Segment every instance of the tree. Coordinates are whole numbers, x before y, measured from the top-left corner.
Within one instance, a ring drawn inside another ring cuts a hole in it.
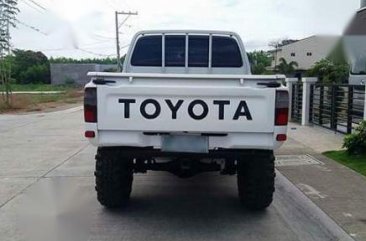
[[[82,64],[109,64],[114,65],[112,64],[117,64],[117,58],[109,58],[111,57],[103,58],[95,58],[75,59],[62,57],[54,58],[51,57],[50,59],[50,63],[61,64],[79,63]],[[124,55],[121,59],[122,63],[123,62],[125,57]]]
[[[327,55],[327,59],[331,61],[335,64],[338,65],[338,64],[343,65],[348,64],[347,57],[346,59],[346,54],[343,42],[341,39],[332,50],[328,56]]]
[[[10,62],[6,59],[6,55],[10,54],[10,46],[11,48],[10,39],[10,27],[15,27],[17,13],[20,11],[17,7],[17,0],[0,0],[0,79],[1,83],[5,88],[5,93],[4,97],[6,104],[10,105],[11,85],[10,87],[11,77],[11,67]]]
[[[331,59],[323,59],[315,64],[307,73],[308,76],[314,76],[318,77],[320,82],[327,84],[336,83],[347,83],[348,78],[349,74],[349,68],[348,64],[339,62],[332,61]]]
[[[291,61],[289,64],[284,58],[280,58],[280,64],[276,66],[276,71],[279,73],[287,75],[289,74],[293,74],[298,66],[298,63],[294,61]]]
[[[283,39],[281,40],[273,41],[269,43],[269,45],[270,47],[279,48],[293,43],[298,41],[299,40],[289,39]]]
[[[287,39],[280,39],[282,40],[278,40],[272,41],[268,44],[269,46],[274,48],[274,56],[275,66],[277,66],[277,55],[280,48],[287,45],[291,44],[298,41],[299,40]]]
[[[268,52],[261,51],[253,51],[255,52],[248,53],[248,58],[251,65],[251,69],[253,74],[264,74],[266,71],[266,67],[270,66],[271,64],[272,59]]]
[[[17,7],[17,0],[0,0],[0,52],[1,56],[3,56],[7,54],[10,50],[10,27],[15,27],[16,17],[16,16],[19,11]]]
[[[348,83],[348,79],[350,70],[350,67],[347,61],[343,42],[344,41],[340,40],[335,47],[326,58],[316,63],[311,69],[306,72],[308,76],[318,77],[319,81],[326,84],[330,84],[335,83],[335,84]]]
[[[13,68],[12,74],[12,78],[15,79],[16,83],[21,84],[39,83],[50,84],[50,64],[48,58],[41,52],[37,52],[29,50],[25,50],[15,49],[12,56],[11,55],[11,60]]]

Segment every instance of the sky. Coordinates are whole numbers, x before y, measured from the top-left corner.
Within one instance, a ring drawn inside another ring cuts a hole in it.
[[[114,11],[138,11],[138,15],[129,17],[126,22],[120,29],[120,34],[122,53],[126,52],[130,41],[134,33],[141,30],[160,29],[197,29],[235,31],[241,36],[248,51],[268,49],[269,42],[287,38],[294,39],[301,39],[315,34],[338,35],[342,34],[343,30],[360,6],[360,0],[178,0],[45,0],[19,0],[20,13],[18,17],[19,22],[17,28],[11,30],[13,48],[28,49],[44,52],[48,56],[58,57],[62,56],[76,58],[116,56],[115,31],[115,22]],[[122,22],[126,16],[120,16]]]

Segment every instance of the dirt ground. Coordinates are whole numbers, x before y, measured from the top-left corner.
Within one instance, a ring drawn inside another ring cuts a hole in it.
[[[55,94],[13,94],[11,97],[10,105],[6,105],[5,101],[4,96],[0,96],[0,113],[14,113],[18,114],[34,112],[48,112],[61,110],[70,108],[81,105],[83,100],[83,94],[82,90],[77,89],[68,91]]]

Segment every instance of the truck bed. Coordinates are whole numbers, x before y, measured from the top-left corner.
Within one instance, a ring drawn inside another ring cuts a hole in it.
[[[273,144],[273,135],[276,131],[274,124],[274,117],[276,88],[267,87],[263,84],[283,81],[284,76],[224,75],[159,74],[137,74],[92,72],[88,74],[92,79],[88,86],[97,86],[98,123],[97,128],[100,141],[113,139],[112,143],[103,143],[107,145],[122,144],[129,137],[133,143],[124,143],[128,145],[145,145],[142,139],[151,140],[153,135],[187,134],[202,134],[211,136],[211,143],[221,139],[229,147],[231,142],[227,138],[243,139],[242,144],[247,146],[251,144],[268,147]],[[108,134],[108,138],[102,137]]]

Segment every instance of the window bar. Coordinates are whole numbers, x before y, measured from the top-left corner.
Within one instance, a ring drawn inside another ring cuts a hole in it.
[[[319,125],[323,125],[323,118],[324,102],[324,87],[322,84],[320,87],[319,107]]]
[[[353,86],[348,86],[348,98],[347,119],[347,134],[351,134],[352,132],[352,121],[353,123],[352,113],[354,109],[353,108]]]
[[[165,33],[163,33],[162,36],[162,69],[164,73],[165,71]]]
[[[212,34],[209,34],[209,67],[208,65],[210,72],[212,68]]]
[[[186,39],[185,42],[185,71],[188,72],[188,58],[189,54],[188,56],[189,42],[189,35],[187,32],[185,38]]]

